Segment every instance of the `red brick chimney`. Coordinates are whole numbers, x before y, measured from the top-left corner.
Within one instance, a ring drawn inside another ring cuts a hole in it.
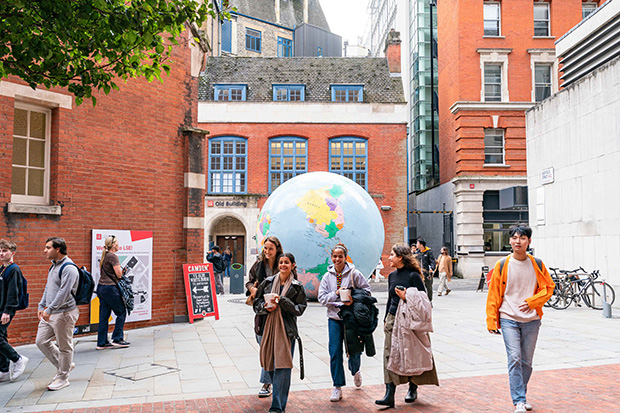
[[[401,74],[401,47],[400,32],[398,32],[393,29],[391,29],[386,40],[385,53],[386,58],[388,63],[389,72],[395,74]]]

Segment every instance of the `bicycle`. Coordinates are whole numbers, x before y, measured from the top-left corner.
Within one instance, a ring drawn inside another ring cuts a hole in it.
[[[550,306],[556,309],[566,309],[574,302],[579,306],[579,299],[590,308],[598,310],[602,310],[605,301],[612,305],[615,301],[615,292],[611,286],[603,281],[595,280],[601,275],[597,269],[590,274],[581,268],[570,271],[559,270],[565,275],[559,278],[550,301]],[[587,275],[587,280],[580,279],[580,275]]]

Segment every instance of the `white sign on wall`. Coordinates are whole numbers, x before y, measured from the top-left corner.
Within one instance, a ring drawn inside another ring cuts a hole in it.
[[[104,247],[105,239],[109,236],[113,235],[118,239],[119,249],[116,253],[119,259],[121,267],[127,268],[126,276],[131,283],[134,294],[134,309],[127,318],[126,322],[149,320],[152,318],[152,269],[153,247],[153,231],[105,230],[92,230],[92,246],[91,261],[92,275],[96,285],[100,276],[100,269],[99,265]],[[99,304],[98,299],[95,294],[91,303],[91,323],[99,323]]]
[[[542,185],[552,183],[554,182],[554,170],[553,166],[545,169],[544,168],[541,172],[541,181]]]

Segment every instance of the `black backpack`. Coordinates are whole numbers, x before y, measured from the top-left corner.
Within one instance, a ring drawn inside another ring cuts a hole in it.
[[[59,271],[59,278],[61,278],[62,271],[66,266],[71,265],[75,266],[78,270],[78,286],[74,295],[73,290],[71,293],[75,300],[77,305],[82,305],[89,304],[91,301],[94,289],[94,281],[89,271],[83,266],[80,268],[74,263],[69,262],[62,265]]]
[[[16,310],[22,310],[26,309],[29,305],[29,294],[27,288],[27,280],[23,275],[20,270],[18,274],[22,279],[22,285],[20,294],[19,298],[19,302],[18,306]],[[12,265],[17,265],[13,263],[7,267],[5,271],[9,269]]]

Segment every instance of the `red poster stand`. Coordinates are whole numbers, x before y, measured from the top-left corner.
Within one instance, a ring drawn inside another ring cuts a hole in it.
[[[213,268],[211,263],[202,263],[200,264],[187,264],[183,265],[183,269],[188,310],[189,320],[191,324],[195,320],[209,316],[215,316],[216,320],[219,320],[219,315],[217,298]]]

